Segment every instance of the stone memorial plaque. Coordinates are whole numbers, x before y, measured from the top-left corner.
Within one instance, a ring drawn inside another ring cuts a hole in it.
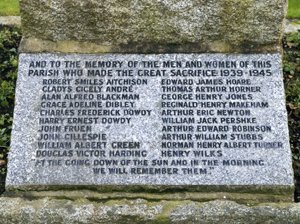
[[[95,55],[73,54],[21,54],[20,58],[11,149],[6,185],[8,189],[22,189],[45,186],[69,186],[80,185],[85,186],[122,185],[228,185],[241,186],[249,185],[262,186],[269,185],[292,186],[293,181],[282,75],[281,58],[280,54],[246,54],[242,55],[210,54],[109,54]]]

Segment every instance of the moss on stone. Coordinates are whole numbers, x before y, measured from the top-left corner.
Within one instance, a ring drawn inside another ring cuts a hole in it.
[[[230,201],[213,201],[202,203],[190,201],[165,201],[151,202],[139,199],[135,200],[112,200],[106,203],[98,203],[81,200],[72,201],[47,198],[29,201],[19,198],[6,198],[2,197],[0,200],[0,222],[9,224],[12,223],[104,223],[149,223],[153,224],[178,223],[192,224],[197,223],[219,223],[221,219],[225,223],[277,223],[299,223],[300,209],[298,205],[290,203],[285,204],[277,203],[260,204],[255,206],[243,205]]]
[[[23,52],[51,52],[76,53],[97,53],[112,52],[117,53],[121,52],[128,53],[138,52],[142,53],[209,52],[218,52],[222,53],[237,52],[245,53],[252,52],[276,52],[280,43],[283,21],[286,10],[286,0],[266,0],[262,1],[246,0],[224,0],[216,1],[210,0],[182,2],[140,0],[142,1],[124,1],[120,0],[112,1],[77,1],[73,0],[51,1],[36,0],[38,1],[20,0],[24,39],[28,41],[36,39],[49,44],[45,45],[30,43],[36,47],[30,48],[24,41]],[[88,44],[81,47],[82,43],[90,43],[94,46],[85,48]]]
[[[10,189],[5,194],[6,196],[15,197],[23,197],[31,200],[46,197],[50,197],[58,199],[79,200],[77,199],[84,198],[96,202],[106,202],[111,200],[130,199],[135,199],[139,198],[150,201],[155,202],[162,200],[170,201],[175,200],[181,201],[188,200],[201,201],[199,202],[222,199],[232,200],[241,203],[251,203],[256,204],[262,202],[293,202],[293,186],[288,187],[272,186],[267,187],[243,186],[195,186],[170,187],[164,186],[113,186],[108,186],[104,187],[98,186],[63,186],[48,186],[43,189],[41,187],[27,186],[27,188],[19,192],[16,188]],[[33,191],[38,189],[40,191]]]

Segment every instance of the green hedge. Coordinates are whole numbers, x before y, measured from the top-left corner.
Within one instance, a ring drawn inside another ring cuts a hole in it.
[[[286,93],[286,99],[289,122],[290,142],[293,155],[294,167],[297,171],[300,170],[300,31],[296,32],[298,33],[287,34],[283,40],[284,52],[284,68],[283,66],[284,73],[284,77]]]
[[[0,32],[0,184],[4,182],[5,175],[6,171],[6,158],[10,143],[10,137],[12,125],[12,121],[14,104],[14,96],[17,73],[18,58],[17,57],[17,50],[21,37],[20,31],[15,28],[2,28]]]

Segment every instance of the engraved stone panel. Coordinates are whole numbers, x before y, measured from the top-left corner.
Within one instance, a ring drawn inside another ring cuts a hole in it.
[[[174,186],[230,185],[235,186],[293,186],[293,179],[281,68],[281,56],[277,54],[250,54],[246,55],[220,54],[158,54],[154,55],[120,54],[87,55],[71,54],[20,54],[20,60],[12,141],[6,185],[8,189],[26,189],[31,187],[76,185],[93,186],[115,185]]]

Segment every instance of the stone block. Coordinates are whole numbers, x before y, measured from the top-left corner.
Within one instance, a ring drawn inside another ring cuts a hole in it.
[[[280,42],[284,27],[284,18],[287,7],[287,0],[200,0],[142,0],[138,1],[132,0],[106,0],[100,1],[88,0],[84,1],[70,0],[38,0],[34,1],[28,0],[20,0],[23,34],[24,38],[20,48],[22,52],[61,52],[94,53],[113,52],[164,53],[181,52],[185,53],[198,52],[219,52],[223,53],[234,52],[246,53],[253,52],[280,52]]]

